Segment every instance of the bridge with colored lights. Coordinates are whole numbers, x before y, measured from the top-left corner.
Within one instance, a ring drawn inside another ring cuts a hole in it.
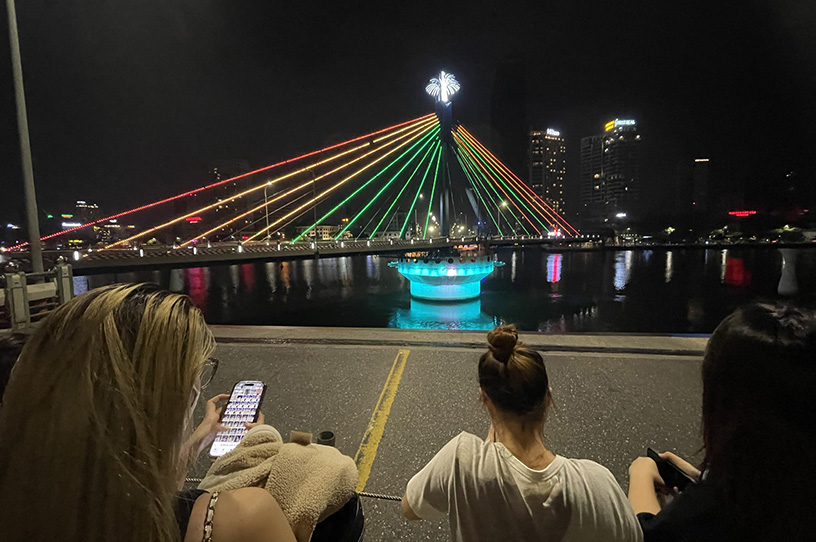
[[[48,255],[69,258],[78,269],[137,267],[163,265],[196,265],[219,262],[364,253],[399,253],[436,250],[479,241],[480,246],[525,243],[549,244],[581,240],[581,234],[462,125],[453,121],[449,98],[460,88],[453,75],[443,72],[425,89],[437,99],[435,112],[205,186],[177,194],[41,238]],[[126,234],[95,246],[73,246],[95,228],[133,222]],[[11,248],[11,257],[24,257],[25,243]]]
[[[435,251],[477,244],[482,248],[523,246],[560,247],[582,244],[590,244],[593,240],[581,238],[558,239],[524,236],[507,236],[509,237],[482,238],[468,237],[403,240],[396,239],[380,240],[301,242],[296,244],[282,243],[212,243],[208,246],[196,246],[180,248],[166,247],[149,247],[102,250],[46,250],[43,254],[47,266],[54,266],[59,258],[71,264],[79,273],[118,271],[167,267],[194,267],[223,263],[243,263],[257,261],[289,260],[318,257],[339,257],[363,254],[378,254],[397,258],[414,253],[424,253],[431,254]],[[26,267],[28,256],[27,251],[15,252],[16,259]]]

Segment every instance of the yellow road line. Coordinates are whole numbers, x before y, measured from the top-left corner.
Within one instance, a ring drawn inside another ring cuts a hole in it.
[[[390,372],[376,404],[371,418],[355,457],[355,462],[358,468],[358,483],[355,491],[363,491],[370,475],[380,441],[383,435],[385,427],[407,360],[410,351],[406,349],[400,349],[395,359]]]

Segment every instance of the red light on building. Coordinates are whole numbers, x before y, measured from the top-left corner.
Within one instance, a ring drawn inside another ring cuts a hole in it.
[[[757,210],[743,210],[739,211],[729,211],[728,214],[732,216],[741,217],[745,217],[757,214]]]
[[[202,218],[199,216],[190,216],[185,218],[187,222],[192,224],[197,223],[202,221]]]

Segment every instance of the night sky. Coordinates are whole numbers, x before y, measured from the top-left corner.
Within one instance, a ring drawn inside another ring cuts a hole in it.
[[[637,119],[646,144],[645,196],[664,194],[679,160],[702,156],[712,158],[717,192],[773,190],[790,169],[814,185],[816,106],[816,10],[811,0],[746,1],[715,9],[712,2],[548,1],[520,2],[299,2],[188,0],[75,0],[18,0],[17,6],[39,205],[45,212],[68,212],[76,198],[93,200],[110,212],[203,184],[206,164],[220,159],[243,158],[255,167],[430,112],[433,103],[423,90],[427,80],[442,68],[455,73],[463,88],[454,101],[455,117],[490,144],[491,105],[497,68],[510,64],[523,67],[515,73],[523,104],[508,104],[526,113],[528,128],[558,127],[568,139],[568,197],[576,191],[579,138],[599,132],[606,120],[616,117]],[[0,218],[22,220],[22,187],[5,13],[3,9],[0,48],[0,153],[2,192]]]

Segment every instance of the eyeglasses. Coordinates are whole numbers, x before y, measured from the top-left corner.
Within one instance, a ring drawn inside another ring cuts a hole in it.
[[[217,371],[219,364],[219,360],[214,357],[209,357],[205,362],[200,378],[202,390],[210,384],[214,377]]]

